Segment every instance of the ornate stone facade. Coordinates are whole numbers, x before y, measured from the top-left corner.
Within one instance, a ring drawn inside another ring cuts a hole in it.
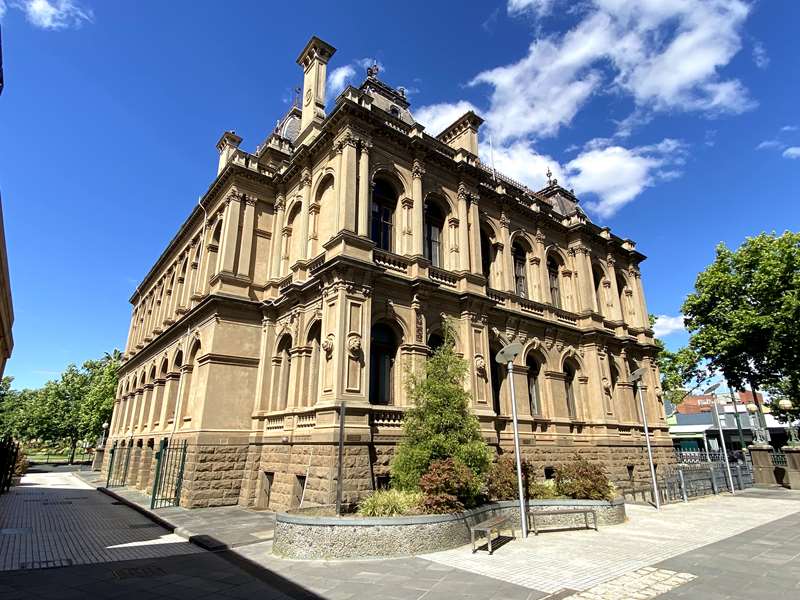
[[[329,504],[336,492],[339,405],[346,402],[343,484],[345,500],[354,500],[385,481],[408,401],[403,382],[405,370],[418,368],[441,338],[443,318],[450,317],[456,328],[456,349],[471,365],[467,385],[486,441],[500,452],[513,449],[509,380],[493,358],[504,339],[525,345],[513,368],[523,451],[543,474],[576,451],[608,465],[615,479],[646,476],[644,440],[631,372],[644,366],[643,392],[658,462],[666,462],[671,446],[660,396],[653,340],[638,267],[644,257],[633,244],[590,222],[574,195],[554,182],[536,192],[484,166],[475,154],[481,119],[470,111],[435,138],[414,120],[403,92],[385,85],[373,69],[360,87],[347,87],[325,115],[325,67],[335,48],[313,37],[297,60],[304,71],[303,107],[294,107],[254,154],[239,149],[241,138],[227,131],[218,144],[220,158],[217,178],[132,297],[133,312],[111,429],[111,441],[134,445],[143,490],[152,479],[152,448],[162,438],[188,439],[190,446],[181,503],[187,507],[228,504],[276,508],[296,506],[305,489],[304,502]]]

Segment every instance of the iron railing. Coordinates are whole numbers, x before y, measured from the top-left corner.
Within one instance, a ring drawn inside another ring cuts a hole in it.
[[[110,452],[108,472],[106,488],[121,487],[126,484],[132,444],[124,446],[120,446],[115,441]]]
[[[170,445],[168,438],[163,438],[156,454],[156,462],[150,508],[153,509],[179,505],[187,450],[187,440]]]

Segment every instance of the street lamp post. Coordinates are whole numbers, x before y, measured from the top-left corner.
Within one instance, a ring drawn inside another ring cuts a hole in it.
[[[733,482],[726,446],[723,428],[719,414],[716,394],[716,390],[720,385],[720,383],[716,383],[703,392],[706,394],[713,394],[713,405],[714,413],[720,438],[720,441],[728,478],[730,491],[732,495],[735,495]]]
[[[641,380],[647,369],[643,367],[634,371],[631,375],[631,382],[638,383],[637,387],[645,437],[652,483],[653,497],[656,509],[660,511],[660,504],[659,491],[657,483],[649,432],[646,411],[642,393]]]
[[[758,407],[755,402],[751,402],[746,405],[747,410],[750,415],[751,428],[753,432],[753,440],[756,445],[765,445],[767,442],[759,419],[756,413],[758,412]]]
[[[109,423],[105,421],[102,425],[102,434],[100,447],[104,449],[108,427],[109,429]]]
[[[512,419],[513,423],[515,454],[518,485],[520,518],[522,535],[523,539],[527,537],[527,517],[525,508],[523,479],[521,461],[516,400],[513,373],[513,360],[522,351],[522,345],[518,342],[512,342],[503,347],[496,355],[495,360],[500,364],[506,364],[511,393]]]
[[[791,416],[789,415],[786,428],[787,438],[787,445],[791,447],[800,445],[800,440],[798,440],[797,428],[792,420]],[[783,398],[778,403],[779,408],[785,411],[789,411],[793,408],[793,404],[788,398]]]

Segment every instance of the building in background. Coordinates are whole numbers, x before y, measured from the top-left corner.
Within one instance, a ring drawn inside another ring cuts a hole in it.
[[[712,395],[690,395],[676,406],[666,401],[667,421],[675,448],[683,451],[716,452],[721,451],[719,428],[713,412],[713,403],[716,398]],[[723,433],[728,450],[741,450],[754,442],[753,422],[756,417],[749,413],[746,406],[753,401],[753,395],[751,391],[744,392],[738,391],[734,402],[730,394],[722,393],[716,395]],[[775,418],[770,412],[769,403],[765,403],[762,394],[758,392],[758,401],[763,407],[768,442],[775,448],[779,449],[786,445],[788,440],[786,425]]]
[[[154,449],[164,437],[189,441],[180,503],[185,506],[235,504],[282,509],[307,503],[330,504],[336,498],[340,407],[346,401],[342,487],[345,501],[354,501],[385,482],[409,401],[403,379],[408,369],[418,369],[443,339],[444,318],[454,324],[456,349],[469,363],[466,382],[485,441],[500,453],[513,450],[510,385],[505,368],[493,360],[505,337],[525,345],[513,368],[523,452],[542,476],[577,452],[606,465],[614,478],[627,479],[634,469],[644,477],[648,470],[641,414],[631,373],[644,366],[643,393],[658,463],[673,461],[639,266],[644,257],[633,242],[591,222],[572,193],[553,180],[536,192],[482,164],[477,155],[481,117],[468,111],[435,137],[415,120],[404,92],[384,83],[373,66],[360,87],[346,87],[326,115],[326,68],[335,48],[313,37],[296,60],[303,73],[303,94],[254,153],[244,151],[235,132],[225,132],[218,143],[218,173],[211,186],[132,296],[133,310],[110,433],[111,443],[129,449],[128,483],[147,491],[153,480]]]
[[[13,347],[13,341],[12,328],[14,319],[10,283],[7,252],[2,207],[2,196],[0,193],[0,377],[2,377],[6,363],[11,354]],[[2,28],[0,25],[0,96],[4,88],[2,43]]]

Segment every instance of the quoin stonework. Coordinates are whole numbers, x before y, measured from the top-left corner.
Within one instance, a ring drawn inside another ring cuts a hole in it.
[[[148,490],[153,478],[154,452],[163,437],[188,441],[181,504],[189,507],[233,504],[285,510],[303,503],[330,504],[336,499],[340,405],[346,401],[342,479],[344,501],[354,501],[386,482],[408,399],[403,381],[408,369],[418,369],[441,340],[444,318],[454,323],[456,350],[469,362],[468,386],[485,440],[499,452],[513,451],[510,388],[506,370],[493,360],[504,339],[524,343],[513,370],[523,452],[543,477],[576,452],[607,465],[613,480],[647,477],[647,458],[632,371],[645,366],[642,388],[658,464],[669,462],[671,452],[639,266],[644,257],[632,242],[590,222],[573,194],[554,180],[537,192],[495,171],[477,158],[481,117],[469,111],[434,138],[415,120],[404,92],[381,81],[377,67],[369,69],[363,83],[326,102],[326,68],[335,48],[314,36],[296,59],[303,73],[302,94],[266,140],[252,153],[240,149],[241,138],[229,130],[218,140],[219,164],[215,180],[132,296],[133,312],[110,433],[110,443],[132,448],[127,483]]]

